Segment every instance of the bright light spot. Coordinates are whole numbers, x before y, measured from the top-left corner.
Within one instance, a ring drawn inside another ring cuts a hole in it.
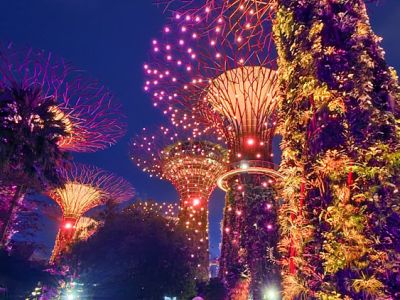
[[[67,298],[66,296],[67,300],[74,300],[75,298],[74,294],[71,293],[67,294]]]
[[[73,223],[68,222],[66,224],[65,222],[64,228],[67,229],[71,229],[73,227],[72,224]]]
[[[193,206],[198,206],[200,204],[200,200],[197,198],[193,200]]]
[[[241,162],[240,165],[240,169],[241,169],[245,170],[249,168],[249,164],[246,162]]]
[[[255,144],[255,140],[252,138],[248,138],[247,140],[247,144],[250,146],[254,145]]]
[[[279,298],[279,291],[274,287],[268,287],[264,289],[263,298],[265,300],[278,300]]]

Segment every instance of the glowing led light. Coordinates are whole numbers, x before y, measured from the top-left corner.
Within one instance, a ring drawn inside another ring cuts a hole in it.
[[[263,300],[279,300],[280,294],[279,296],[279,291],[274,287],[266,287],[263,292]]]
[[[243,161],[243,162],[240,163],[240,169],[245,170],[249,168],[249,166],[248,162]]]
[[[255,144],[255,140],[252,138],[248,138],[247,141],[247,145],[252,146]]]

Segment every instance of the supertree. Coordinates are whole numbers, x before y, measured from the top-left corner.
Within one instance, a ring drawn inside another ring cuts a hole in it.
[[[6,46],[0,45],[0,121],[1,125],[0,138],[0,179],[4,185],[16,186],[15,194],[10,200],[10,209],[2,228],[2,243],[16,209],[16,202],[27,192],[31,190],[39,192],[51,185],[59,184],[57,169],[66,163],[66,151],[85,152],[91,152],[102,149],[116,142],[125,132],[125,121],[120,104],[114,100],[112,94],[97,82],[89,78],[81,71],[73,67],[64,60],[44,51],[24,50],[19,50],[11,45]]]
[[[109,201],[118,203],[130,199],[134,194],[134,190],[131,185],[125,180],[110,173],[93,166],[74,164],[70,168],[61,170],[61,174],[64,184],[63,186],[51,190],[47,193],[62,209],[63,220],[58,233],[50,262],[54,262],[64,250],[65,251],[74,235],[77,223],[83,214],[94,207],[104,204]]]
[[[165,127],[161,127],[159,132],[149,133],[144,129],[142,134],[133,139],[131,146],[131,158],[136,164],[151,176],[155,176],[170,181],[176,189],[179,195],[179,222],[191,232],[187,239],[194,241],[194,252],[192,256],[198,267],[197,280],[208,280],[209,251],[208,230],[208,201],[212,192],[216,186],[217,178],[225,172],[227,157],[227,152],[220,145],[210,141],[193,139],[182,134],[182,138],[175,132]]]
[[[274,71],[274,52],[272,48],[270,22],[260,23],[256,17],[242,26],[243,30],[235,30],[244,19],[238,14],[223,14],[223,9],[210,9],[199,15],[190,11],[177,14],[171,24],[164,27],[164,37],[152,41],[153,59],[144,65],[147,78],[144,89],[153,95],[154,105],[162,108],[175,125],[191,128],[196,136],[203,134],[199,127],[204,126],[206,130],[214,130],[227,144],[230,151],[231,168],[218,181],[221,188],[227,191],[223,230],[223,238],[220,263],[220,275],[230,291],[230,299],[239,299],[251,296],[255,299],[262,299],[263,289],[280,290],[280,272],[277,263],[278,258],[277,247],[279,232],[277,217],[278,204],[276,200],[275,181],[281,176],[275,170],[272,160],[272,141],[276,125],[275,110],[279,100],[276,71]],[[264,29],[263,41],[258,34],[251,35],[254,27]],[[265,46],[259,48],[258,42]]]
[[[281,245],[284,251],[294,258],[295,265],[285,259],[284,277],[285,299],[396,299],[400,297],[399,258],[400,241],[399,180],[399,109],[400,89],[396,72],[386,64],[383,50],[380,45],[381,40],[372,30],[364,1],[360,0],[328,1],[313,0],[309,1],[279,0],[274,30],[279,57],[280,85],[286,92],[286,99],[282,101],[279,111],[286,121],[282,127],[282,172],[284,176],[283,196],[287,202],[287,210],[297,212],[296,217],[281,226],[288,228],[294,238],[294,247],[287,241]]]

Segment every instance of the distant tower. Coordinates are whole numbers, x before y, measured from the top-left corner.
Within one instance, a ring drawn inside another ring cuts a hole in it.
[[[220,275],[230,292],[230,299],[262,299],[264,286],[280,287],[280,270],[278,264],[277,244],[279,240],[279,229],[277,217],[278,204],[276,200],[275,182],[280,176],[272,162],[272,139],[275,133],[276,121],[276,109],[279,103],[278,82],[272,53],[268,51],[271,44],[269,22],[258,23],[259,19],[250,17],[246,18],[240,13],[224,14],[224,9],[207,7],[204,13],[198,14],[190,10],[177,12],[173,23],[165,26],[163,38],[152,40],[152,60],[144,65],[146,76],[145,90],[151,94],[155,105],[168,114],[175,125],[190,128],[198,135],[203,134],[201,128],[214,131],[227,144],[229,151],[230,168],[218,180],[218,185],[227,192],[223,226],[223,236],[220,263]]]
[[[62,174],[65,184],[63,187],[54,189],[47,194],[61,207],[63,215],[63,220],[59,231],[56,240],[52,255],[50,261],[54,262],[59,256],[67,248],[69,243],[74,236],[77,224],[82,215],[89,210],[95,207],[106,203],[107,201],[120,202],[130,199],[134,195],[134,191],[131,185],[123,179],[96,167],[84,165],[75,165],[69,170],[63,170]]]
[[[198,279],[206,280],[209,276],[208,266],[209,262],[208,217],[208,203],[210,196],[216,185],[217,178],[225,172],[227,156],[225,151],[220,145],[207,141],[199,141],[191,139],[180,139],[177,134],[169,134],[168,129],[162,127],[160,132],[156,132],[153,136],[145,131],[139,136],[132,141],[131,152],[131,159],[144,171],[156,176],[162,179],[166,179],[172,183],[178,192],[180,201],[179,209],[179,222],[194,233],[189,239],[195,238],[197,251],[191,255],[198,263],[199,271]]]

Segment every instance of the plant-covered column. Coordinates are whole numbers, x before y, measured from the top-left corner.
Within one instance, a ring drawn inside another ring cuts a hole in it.
[[[230,299],[263,299],[263,293],[266,288],[280,290],[280,269],[278,265],[277,243],[279,239],[279,228],[277,218],[277,207],[275,187],[270,178],[264,175],[252,174],[243,174],[233,179],[230,184],[231,187],[227,194],[227,201],[224,218],[223,245],[221,256],[220,274],[230,291]]]
[[[283,185],[284,196],[288,203],[282,208],[281,226],[284,237],[281,242],[281,249],[284,254],[284,294],[287,299],[296,299],[302,295],[309,299],[389,299],[399,297],[399,246],[400,240],[399,219],[398,173],[399,169],[398,80],[394,71],[384,62],[384,53],[379,45],[380,39],[373,32],[369,23],[365,5],[362,0],[346,0],[304,1],[282,0],[278,2],[274,31],[279,57],[280,83],[286,97],[281,106],[283,148],[282,171],[285,177]]]

